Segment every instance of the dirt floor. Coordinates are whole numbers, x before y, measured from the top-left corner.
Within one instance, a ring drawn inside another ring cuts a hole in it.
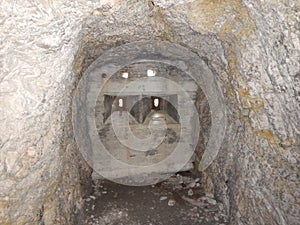
[[[168,180],[155,185],[139,187],[121,185],[106,180],[98,181],[93,185],[93,192],[85,198],[86,204],[86,215],[85,224],[90,225],[169,225],[192,225],[196,224],[207,225],[223,225],[228,224],[226,216],[223,211],[223,205],[215,200],[211,194],[205,194],[202,189],[199,179],[195,178],[190,174],[186,175],[178,174],[173,176]]]

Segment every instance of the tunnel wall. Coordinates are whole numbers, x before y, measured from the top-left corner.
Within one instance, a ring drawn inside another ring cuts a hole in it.
[[[72,72],[73,68],[74,55],[78,46],[78,35],[82,18],[94,7],[93,3],[57,1],[23,1],[19,2],[1,1],[0,10],[1,19],[0,26],[0,81],[0,118],[1,122],[0,131],[0,224],[76,224],[76,220],[80,220],[83,202],[81,198],[82,194],[80,183],[85,179],[79,175],[89,171],[84,162],[80,159],[73,139],[71,119],[71,93],[74,77]]]
[[[187,47],[199,55],[216,75],[216,79],[227,98],[228,122],[226,138],[217,158],[209,168],[202,173],[208,190],[212,191],[218,199],[223,202],[231,219],[231,224],[297,224],[300,219],[299,198],[299,137],[300,133],[299,106],[300,77],[299,72],[299,22],[297,1],[226,0],[172,1],[157,0],[152,2],[144,1],[75,1],[15,1],[1,1],[0,44],[1,66],[0,101],[1,107],[0,118],[1,122],[0,183],[0,224],[34,224],[40,222],[47,224],[74,224],[73,212],[80,211],[81,204],[79,183],[81,167],[71,155],[76,155],[75,144],[71,137],[69,113],[72,89],[86,67],[106,50],[122,44],[140,40],[161,40],[176,43]]]

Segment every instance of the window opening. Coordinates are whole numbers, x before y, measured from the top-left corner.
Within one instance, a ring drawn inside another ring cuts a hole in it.
[[[123,99],[120,98],[118,101],[118,105],[121,109],[123,106]]]
[[[158,110],[160,110],[161,106],[161,98],[153,96],[151,98],[151,109]]]
[[[127,109],[126,103],[127,101],[127,97],[114,97],[114,100],[113,105],[114,111],[126,111]]]
[[[154,100],[154,107],[158,107],[159,105],[159,100],[160,99],[156,98]]]
[[[129,73],[127,72],[123,72],[121,76],[126,79],[129,77]]]
[[[156,75],[156,72],[152,69],[148,69],[147,71],[147,75],[148,77],[152,77]]]

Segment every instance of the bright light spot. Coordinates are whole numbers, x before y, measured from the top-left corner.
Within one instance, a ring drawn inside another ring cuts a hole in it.
[[[119,107],[123,107],[123,99],[119,99],[118,101],[119,105]]]
[[[147,72],[147,76],[150,77],[155,76],[156,75],[154,70],[150,69],[148,69]]]
[[[154,106],[157,107],[159,106],[159,100],[160,99],[156,98],[154,100]]]
[[[127,72],[123,72],[122,75],[123,78],[127,79],[129,77],[129,73]]]

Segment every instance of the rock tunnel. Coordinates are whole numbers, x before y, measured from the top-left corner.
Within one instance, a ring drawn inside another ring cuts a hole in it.
[[[0,30],[1,79],[0,84],[1,123],[0,156],[0,224],[171,224],[261,224],[296,225],[300,220],[300,206],[299,161],[300,139],[299,4],[295,1],[227,0],[168,0],[60,1],[26,1],[19,2],[3,1],[1,5]]]

